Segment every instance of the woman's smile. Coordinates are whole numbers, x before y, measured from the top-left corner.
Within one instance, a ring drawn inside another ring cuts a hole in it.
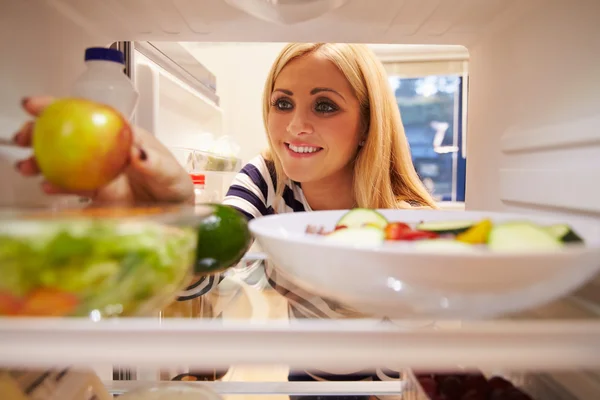
[[[324,149],[321,147],[303,143],[291,142],[285,142],[283,146],[287,149],[287,153],[292,157],[297,158],[307,158],[315,156],[320,153]]]

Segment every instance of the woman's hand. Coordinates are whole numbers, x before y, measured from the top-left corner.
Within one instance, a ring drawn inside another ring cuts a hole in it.
[[[42,182],[42,188],[46,194],[71,194],[89,198],[95,203],[121,203],[132,204],[160,202],[179,203],[187,202],[193,203],[194,195],[192,182],[188,174],[169,151],[153,135],[138,127],[133,126],[134,136],[134,142],[130,152],[130,158],[129,163],[124,172],[109,184],[93,192],[69,192],[57,187],[46,181]],[[39,116],[44,109],[52,102],[54,98],[43,96],[37,96],[24,99],[22,105],[26,112],[35,117]],[[35,119],[24,124],[14,137],[14,142],[23,147],[31,147]],[[24,176],[37,176],[41,173],[34,156],[17,163],[16,168]]]

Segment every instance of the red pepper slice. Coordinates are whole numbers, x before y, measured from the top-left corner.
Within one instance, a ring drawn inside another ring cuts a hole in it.
[[[409,225],[402,223],[391,223],[386,227],[385,232],[386,240],[401,241],[409,241],[430,239],[434,239],[438,237],[438,234],[433,232],[415,230],[411,229]]]
[[[406,231],[402,232],[401,237],[399,240],[405,240],[410,241],[419,240],[434,239],[438,237],[438,234],[437,234],[433,232],[422,231],[410,230],[411,231]]]

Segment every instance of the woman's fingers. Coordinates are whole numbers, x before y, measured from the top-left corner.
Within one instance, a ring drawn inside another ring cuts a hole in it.
[[[54,97],[48,96],[33,96],[22,99],[22,106],[25,111],[32,116],[38,117],[45,108],[54,101]],[[20,146],[25,147],[31,147],[34,121],[28,121],[23,124],[13,137],[13,141]]]
[[[40,115],[43,110],[55,100],[55,98],[51,96],[33,96],[31,97],[27,97],[22,100],[22,107],[32,116],[36,117]]]
[[[54,97],[48,96],[33,96],[22,99],[22,108],[29,114],[34,117],[38,117],[46,107],[54,101]],[[25,147],[30,147],[32,143],[34,121],[28,121],[21,126],[21,127],[15,134],[13,137],[13,141],[20,146]]]
[[[13,141],[20,146],[25,147],[30,147],[32,143],[32,139],[34,122],[33,121],[29,121],[24,124],[21,127],[15,134],[13,137]]]
[[[69,191],[61,188],[47,181],[43,181],[41,184],[42,189],[46,194],[53,195],[76,195],[76,196],[92,198],[96,197],[96,191]]]
[[[134,170],[138,172],[145,173],[152,172],[153,168],[154,160],[154,156],[150,161],[150,155],[149,150],[145,149],[138,145],[134,145],[131,150],[130,155],[130,165]]]
[[[154,138],[148,138],[145,140],[140,140],[132,149],[130,157],[130,163],[127,175],[133,188],[139,192],[143,192],[148,196],[157,200],[164,201],[192,201],[194,194],[192,181],[186,171],[179,164],[176,158]]]
[[[16,165],[17,170],[24,176],[35,176],[39,174],[40,170],[38,165],[34,157],[31,157],[26,159],[18,161]]]

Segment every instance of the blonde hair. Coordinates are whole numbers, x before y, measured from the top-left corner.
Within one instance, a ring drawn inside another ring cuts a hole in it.
[[[364,142],[355,160],[353,185],[356,206],[368,208],[406,208],[408,203],[418,203],[418,205],[439,208],[419,178],[413,165],[408,142],[404,131],[398,106],[383,66],[372,51],[366,45],[356,44],[321,43],[292,43],[285,46],[273,64],[266,81],[263,96],[263,122],[268,133],[268,118],[271,108],[270,100],[276,79],[284,67],[291,61],[306,54],[317,51],[335,64],[348,80],[361,107],[361,118],[367,133]],[[269,149],[262,153],[264,157],[273,162],[277,179],[276,198],[281,198],[287,180],[281,162],[275,152],[270,150],[273,145],[268,134]]]

